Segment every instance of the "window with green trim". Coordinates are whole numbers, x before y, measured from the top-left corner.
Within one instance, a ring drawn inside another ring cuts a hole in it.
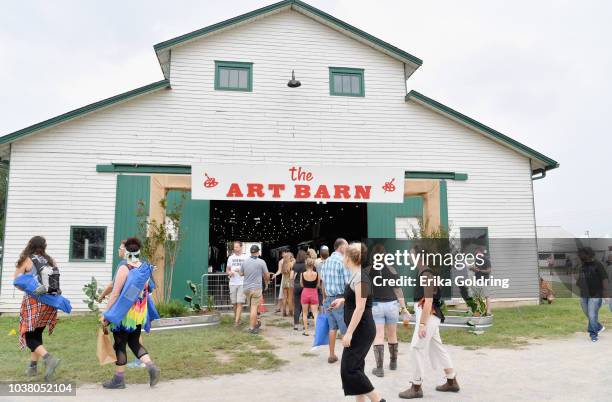
[[[70,242],[69,261],[105,261],[106,239],[106,227],[78,226],[72,226],[70,229]]]
[[[215,61],[215,89],[218,90],[241,91],[252,91],[252,67],[253,63],[241,62]]]
[[[337,67],[329,67],[329,73],[330,95],[337,96],[348,96],[361,97],[365,96],[364,79],[364,69]]]

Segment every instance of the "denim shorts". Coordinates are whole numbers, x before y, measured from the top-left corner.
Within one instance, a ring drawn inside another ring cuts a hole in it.
[[[395,301],[385,302],[373,302],[372,312],[375,324],[397,324],[399,320],[399,303],[396,299]]]
[[[330,311],[327,311],[331,303],[336,298],[327,297],[323,306],[328,318],[329,329],[330,331],[339,330],[342,334],[346,333],[347,327],[344,321],[344,306]]]

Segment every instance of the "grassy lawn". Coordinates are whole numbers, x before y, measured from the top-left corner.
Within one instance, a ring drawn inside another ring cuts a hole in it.
[[[494,324],[481,335],[476,335],[465,329],[441,329],[441,335],[444,343],[461,346],[471,349],[482,347],[509,348],[515,348],[528,344],[530,340],[541,339],[550,339],[568,336],[578,332],[586,332],[587,321],[579,305],[579,299],[558,299],[551,305],[528,306],[509,308],[501,308],[494,311]],[[612,327],[612,316],[606,304],[600,309],[600,321],[604,326]],[[398,333],[401,341],[409,342],[412,336],[412,326],[407,331],[399,326]]]
[[[144,343],[157,365],[162,369],[162,380],[224,374],[239,373],[254,369],[274,369],[285,363],[270,351],[275,348],[261,336],[249,334],[233,327],[232,320],[224,317],[221,324],[217,326],[179,330],[169,330],[153,332],[144,335]],[[74,316],[60,319],[52,336],[44,335],[44,342],[49,351],[59,357],[62,362],[56,374],[56,381],[75,381],[79,383],[99,382],[108,379],[114,370],[114,364],[100,366],[96,356],[97,320],[92,316]],[[0,380],[27,380],[23,373],[29,358],[29,350],[19,351],[17,336],[8,335],[12,328],[18,330],[18,317],[0,317],[0,336],[4,337],[0,345],[0,355],[3,363],[0,367]],[[148,383],[147,370],[127,368],[126,379],[132,383]],[[134,357],[128,351],[128,362]],[[42,380],[41,375],[35,380]]]

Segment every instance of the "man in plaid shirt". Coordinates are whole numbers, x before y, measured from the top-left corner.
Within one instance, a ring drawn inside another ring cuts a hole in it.
[[[344,265],[343,261],[345,252],[348,246],[348,242],[342,238],[338,238],[334,244],[334,251],[330,257],[325,260],[320,272],[324,297],[323,307],[327,312],[329,328],[329,347],[330,353],[328,359],[328,363],[334,363],[339,359],[335,354],[335,343],[338,329],[342,334],[346,333],[346,325],[344,321],[344,306],[331,310],[330,305],[336,298],[343,297],[346,286],[350,279],[350,272]]]

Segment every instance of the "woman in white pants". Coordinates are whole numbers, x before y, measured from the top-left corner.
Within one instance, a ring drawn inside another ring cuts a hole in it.
[[[457,382],[455,372],[452,361],[440,338],[439,325],[445,320],[440,307],[440,294],[439,287],[433,284],[434,275],[432,271],[422,263],[420,257],[418,267],[419,271],[414,293],[416,324],[410,347],[411,381],[411,387],[399,394],[400,398],[406,399],[423,398],[422,384],[425,364],[428,358],[434,369],[443,369],[447,380],[445,384],[435,387],[438,392],[458,392],[460,388]]]

